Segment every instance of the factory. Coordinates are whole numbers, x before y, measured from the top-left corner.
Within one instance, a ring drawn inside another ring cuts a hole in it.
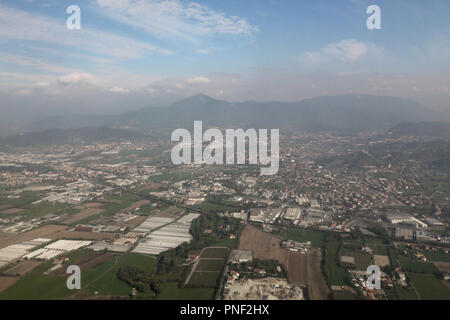
[[[385,215],[385,217],[386,221],[392,224],[398,224],[413,225],[416,227],[427,228],[428,226],[427,224],[412,216],[407,214],[388,214],[390,215]]]

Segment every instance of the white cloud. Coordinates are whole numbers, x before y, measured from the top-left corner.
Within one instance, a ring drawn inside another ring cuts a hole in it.
[[[210,83],[211,81],[211,79],[201,76],[197,76],[199,77],[195,77],[187,79],[186,82],[189,84],[203,84]]]
[[[94,29],[84,27],[80,30],[72,31],[67,29],[64,23],[55,20],[42,15],[29,13],[21,10],[10,8],[0,4],[0,39],[7,40],[17,40],[39,42],[43,42],[49,44],[56,44],[71,47],[77,50],[84,50],[93,54],[119,58],[130,59],[143,57],[146,53],[155,53],[167,55],[173,54],[172,51],[163,49],[148,43]]]
[[[84,84],[88,84],[95,85],[100,83],[99,79],[95,76],[89,73],[79,72],[75,72],[70,74],[58,77],[58,83],[64,85],[71,85],[83,83]]]
[[[239,34],[250,35],[258,31],[257,27],[252,25],[244,18],[228,15],[222,12],[216,11],[198,3],[182,0],[96,0],[97,5],[111,18],[144,31],[160,37],[168,37],[179,38],[192,41],[196,41],[196,36],[216,34]]]
[[[130,90],[125,88],[117,87],[111,87],[113,88],[109,89],[109,92],[122,94],[126,94],[130,93]]]
[[[307,52],[297,59],[304,65],[315,65],[332,61],[337,60],[344,62],[354,62],[371,53],[379,55],[383,55],[381,48],[380,48],[374,44],[361,42],[354,39],[345,39],[338,42],[328,44],[320,50],[315,52]]]
[[[210,47],[206,48],[200,48],[196,50],[196,53],[199,54],[205,55],[214,53],[221,50],[220,48],[213,47]]]
[[[334,55],[346,61],[354,61],[367,54],[368,50],[368,46],[363,43],[353,39],[346,39],[348,40],[343,40],[337,43],[330,44],[323,49],[324,54]]]

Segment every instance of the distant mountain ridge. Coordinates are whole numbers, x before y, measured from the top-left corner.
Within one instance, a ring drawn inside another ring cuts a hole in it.
[[[397,125],[389,130],[388,134],[395,136],[410,136],[427,137],[431,137],[450,138],[450,123],[444,122],[432,121],[434,122],[404,122]]]
[[[297,102],[259,102],[251,101],[235,103],[214,99],[208,96],[199,94],[165,107],[147,108],[118,115],[103,116],[77,115],[58,117],[43,120],[34,124],[33,129],[38,130],[53,128],[73,128],[90,126],[94,125],[126,127],[140,129],[149,129],[161,127],[171,128],[182,127],[191,128],[194,120],[202,120],[205,126],[231,127],[280,128],[291,127],[307,131],[347,131],[352,132],[382,130],[387,130],[401,122],[424,121],[435,120],[440,116],[413,101],[392,97],[364,95],[347,95],[318,97]]]
[[[124,140],[132,140],[141,138],[145,135],[141,133],[128,130],[105,127],[83,127],[85,128],[69,129],[50,129],[42,131],[10,136],[5,138],[0,138],[0,146],[22,147],[26,147],[38,145],[56,145],[81,143],[104,142],[108,142]]]

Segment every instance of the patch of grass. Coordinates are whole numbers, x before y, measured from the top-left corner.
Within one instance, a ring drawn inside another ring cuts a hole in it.
[[[188,284],[188,285],[193,286],[206,287],[213,288],[217,288],[219,279],[221,274],[221,270],[216,272],[194,272]]]
[[[201,256],[201,258],[225,258],[229,256],[230,250],[229,249],[221,248],[209,248],[205,250]]]
[[[132,288],[126,283],[118,279],[117,275],[120,268],[127,266],[134,267],[146,272],[154,272],[156,267],[156,259],[152,257],[135,253],[126,253],[118,257],[117,262],[113,264],[111,269],[106,272],[103,276],[89,286],[88,292],[92,294],[96,291],[101,295],[111,295],[124,296],[130,294]]]
[[[433,275],[429,274],[425,274],[407,273],[407,276],[411,281],[418,293],[421,299],[426,300],[450,300],[450,290],[438,279]]]
[[[409,289],[399,285],[397,285],[392,288],[385,289],[385,291],[390,299],[395,300],[416,300],[418,299],[416,295],[413,291],[412,289]]]
[[[346,270],[339,265],[338,264],[338,251],[339,247],[338,243],[330,242],[326,245],[325,262],[327,281],[330,286],[336,285],[341,286],[346,284],[346,280],[347,274]]]
[[[368,266],[373,265],[371,256],[367,253],[360,250],[351,249],[345,248],[344,247],[341,251],[341,255],[354,257],[355,263],[354,267],[355,266],[358,270],[366,270]]]
[[[310,241],[312,246],[312,247],[319,248],[323,245],[323,240],[324,236],[323,232],[319,231],[300,229],[289,228],[287,229],[282,231],[281,236],[283,239],[287,239],[292,240],[298,242],[303,242]]]
[[[400,255],[398,257],[401,265],[404,270],[408,272],[421,273],[426,273],[430,274],[435,273],[439,273],[439,271],[435,265],[431,263],[426,262],[422,262],[414,260],[406,256]]]
[[[213,300],[215,293],[215,289],[209,288],[179,288],[177,284],[173,282],[169,282],[158,296],[156,300]]]
[[[427,260],[435,262],[450,262],[450,254],[446,254],[442,252],[425,251],[424,254],[427,259]]]
[[[335,300],[356,300],[355,296],[348,292],[333,292],[332,295],[332,299]]]
[[[225,262],[224,259],[216,260],[205,259],[201,259],[198,264],[196,270],[197,271],[221,271],[223,267]]]
[[[21,279],[11,287],[0,293],[0,300],[52,300],[66,298],[73,294],[74,292],[68,289],[66,285],[66,277],[60,277],[34,273],[30,273]]]

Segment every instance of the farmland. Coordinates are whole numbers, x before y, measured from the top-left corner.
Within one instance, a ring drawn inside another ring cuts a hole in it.
[[[284,230],[283,230],[280,235],[282,239],[287,239],[292,240],[298,242],[303,242],[310,241],[312,246],[312,247],[319,248],[323,245],[323,232],[319,231],[307,230],[288,228]]]
[[[179,288],[177,283],[171,282],[166,285],[166,286],[161,293],[157,298],[159,300],[209,300],[214,299],[215,289],[209,288]]]
[[[339,244],[334,242],[328,242],[326,246],[325,262],[325,266],[328,283],[331,286],[335,285],[340,286],[345,285],[347,281],[346,282],[347,275],[345,269],[341,267],[338,263],[338,256]]]
[[[272,234],[266,233],[253,226],[249,225],[244,229],[240,239],[239,246],[239,250],[252,250],[255,259],[266,260],[276,260],[283,264],[287,270],[289,282],[296,285],[308,287],[309,295],[311,299],[325,299],[328,294],[328,289],[322,275],[320,268],[321,254],[317,248],[310,252],[305,254],[280,248],[280,239]]]
[[[209,247],[203,249],[200,256],[198,261],[193,265],[190,275],[186,279],[185,284],[191,287],[206,287],[217,288],[219,280],[226,262],[226,257],[228,256],[229,250],[228,248],[220,247]]]
[[[450,290],[438,279],[433,275],[429,274],[425,274],[407,273],[407,276],[411,281],[421,300],[450,300]]]

